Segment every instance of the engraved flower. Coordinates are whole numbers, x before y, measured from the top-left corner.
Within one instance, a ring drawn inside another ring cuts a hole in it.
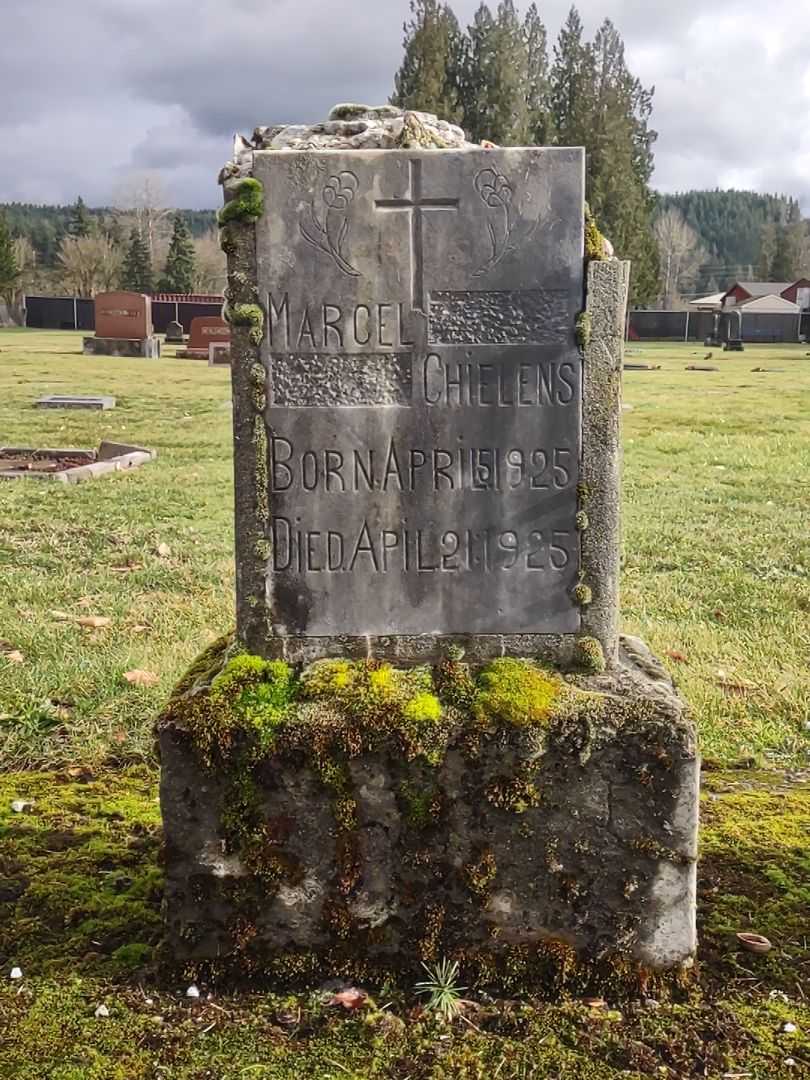
[[[322,191],[322,198],[327,207],[339,210],[346,210],[352,201],[358,185],[357,177],[346,171],[342,171],[337,175],[330,176]]]
[[[513,193],[511,186],[507,178],[492,168],[487,168],[480,171],[475,178],[475,186],[481,198],[488,207],[502,207],[506,208],[511,204]]]

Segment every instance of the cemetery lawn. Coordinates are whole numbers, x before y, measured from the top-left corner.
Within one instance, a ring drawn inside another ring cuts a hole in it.
[[[190,1001],[180,974],[169,982],[157,969],[161,886],[156,765],[150,733],[155,714],[188,662],[233,621],[232,506],[228,372],[192,360],[130,360],[81,356],[81,333],[0,330],[0,445],[93,447],[103,438],[149,446],[160,457],[137,471],[73,487],[34,480],[0,482],[0,1080],[110,1080],[278,1078],[437,1080],[723,1076],[762,1078],[810,1075],[807,912],[810,908],[810,730],[810,357],[805,346],[748,346],[742,355],[712,350],[717,372],[686,372],[709,351],[693,344],[632,344],[627,362],[661,364],[662,371],[625,371],[623,623],[663,657],[693,709],[708,766],[704,772],[700,906],[700,969],[695,986],[656,1006],[607,999],[604,1008],[569,1002],[494,1005],[474,986],[463,1018],[448,1028],[416,1007],[414,994],[370,988],[375,1001],[353,1012],[326,1004],[324,996],[224,995]],[[34,410],[36,397],[64,392],[115,394],[118,408],[108,412]],[[775,947],[764,957],[737,952],[734,933],[746,930],[768,935]],[[24,969],[21,982],[7,979],[13,964]]]

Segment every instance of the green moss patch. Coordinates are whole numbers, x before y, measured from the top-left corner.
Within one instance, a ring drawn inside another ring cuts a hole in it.
[[[255,220],[261,217],[264,207],[264,197],[263,186],[260,181],[254,178],[245,178],[235,186],[233,196],[218,213],[218,221],[221,226],[233,221],[248,221]]]
[[[0,774],[0,960],[4,975],[14,963],[30,974],[77,971],[109,977],[126,977],[147,967],[161,935],[160,903],[162,894],[162,875],[159,863],[159,815],[155,772],[142,767],[85,781],[72,779],[69,774]],[[15,813],[10,805],[17,800],[32,804],[22,813]]]
[[[220,1080],[257,1076],[265,1080],[336,1079],[347,1076],[360,1080],[467,1080],[495,1076],[511,1080],[569,1075],[594,1080],[750,1073],[759,1080],[800,1076],[810,1068],[806,1039],[810,1010],[798,986],[810,960],[806,935],[806,840],[810,819],[810,787],[806,779],[773,773],[712,773],[705,777],[699,911],[701,934],[699,983],[676,1002],[619,1001],[606,992],[604,1007],[565,997],[555,1004],[483,999],[464,965],[458,975],[472,1004],[455,1024],[445,1025],[419,1007],[408,988],[365,986],[373,998],[355,1013],[328,1004],[329,994],[241,994],[186,1000],[184,982],[161,986],[150,973],[150,958],[159,930],[157,775],[143,768],[83,779],[59,773],[0,775],[0,857],[2,861],[0,955],[3,972],[18,963],[26,974],[22,984],[0,979],[0,1076],[24,1080],[152,1080],[159,1072],[183,1080],[215,1075]],[[468,884],[474,896],[486,893],[498,876],[495,854],[483,850],[468,866]],[[742,928],[765,933],[777,945],[773,953],[759,957],[737,952],[733,935]],[[31,811],[14,815],[9,806],[13,798],[33,801]],[[335,972],[317,970],[311,980],[317,985]],[[110,1017],[95,1018],[95,1009],[104,1002]]]

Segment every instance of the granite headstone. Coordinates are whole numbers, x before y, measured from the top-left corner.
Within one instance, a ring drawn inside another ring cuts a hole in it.
[[[253,529],[239,528],[237,558],[255,571],[239,573],[239,632],[256,651],[335,653],[335,639],[371,642],[382,652],[413,637],[419,651],[451,635],[488,639],[490,651],[503,651],[502,638],[531,636],[523,644],[534,652],[557,636],[578,634],[582,616],[575,592],[582,570],[577,519],[582,448],[582,361],[574,331],[583,296],[584,154],[578,149],[496,150],[255,154],[254,175],[270,194],[265,214],[257,224],[257,291],[266,312],[262,358],[267,380],[263,421],[267,447],[268,557],[257,575]],[[252,489],[237,487],[238,521],[252,525]],[[253,453],[242,441],[236,455]]]
[[[97,294],[94,302],[95,336],[83,338],[83,350],[86,354],[124,356],[158,357],[160,353],[160,343],[154,335],[151,310],[151,300],[148,295],[125,291]]]

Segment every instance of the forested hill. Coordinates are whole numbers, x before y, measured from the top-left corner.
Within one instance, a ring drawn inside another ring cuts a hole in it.
[[[66,235],[71,218],[75,211],[75,205],[55,206],[20,203],[0,204],[0,214],[4,215],[13,236],[23,236],[29,239],[36,252],[38,263],[45,267],[53,267],[56,263],[56,257],[62,238]],[[215,210],[183,210],[183,214],[188,224],[193,237],[200,237],[215,225]],[[87,208],[90,220],[100,223],[115,214],[114,209],[103,208]]]
[[[784,196],[745,191],[717,190],[696,190],[670,195],[658,194],[657,209],[662,212],[673,206],[681,211],[687,222],[698,234],[710,257],[701,270],[698,291],[724,287],[735,279],[758,279],[760,272],[762,228],[767,224],[786,225],[797,221],[800,215],[797,201]]]

